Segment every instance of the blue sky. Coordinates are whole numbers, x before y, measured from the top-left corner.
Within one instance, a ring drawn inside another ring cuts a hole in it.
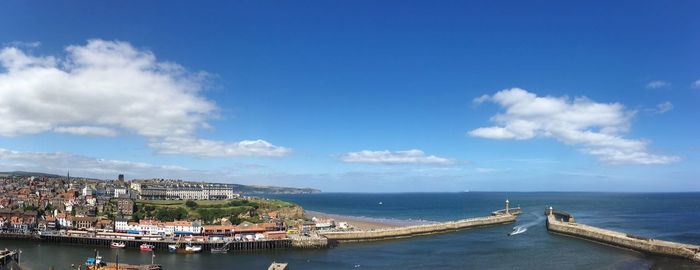
[[[3,1],[0,5],[0,117],[0,170],[33,170],[108,178],[122,172],[129,178],[161,177],[211,181],[314,187],[327,191],[373,192],[489,190],[700,191],[698,182],[700,71],[700,22],[698,1],[601,1],[587,2],[535,1],[506,2],[486,1],[308,1],[180,2]]]

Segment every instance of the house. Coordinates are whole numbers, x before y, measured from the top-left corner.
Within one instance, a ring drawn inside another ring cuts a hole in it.
[[[131,217],[129,216],[133,215],[134,203],[132,199],[126,198],[118,198],[116,199],[117,203],[117,212],[118,212],[120,216],[126,216]]]
[[[58,220],[58,225],[63,228],[71,228],[73,227],[72,218],[74,217],[64,214],[66,213],[58,213],[56,216],[57,222]]]
[[[73,228],[77,229],[81,229],[90,230],[95,228],[96,218],[90,217],[73,217],[72,222]]]
[[[114,226],[112,220],[106,219],[99,219],[96,224],[95,227],[97,229],[107,231],[114,231]]]

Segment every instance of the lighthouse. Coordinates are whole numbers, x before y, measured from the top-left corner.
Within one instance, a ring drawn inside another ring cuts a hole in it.
[[[506,214],[510,214],[509,211],[509,201],[510,200],[506,199],[505,204],[505,212]]]

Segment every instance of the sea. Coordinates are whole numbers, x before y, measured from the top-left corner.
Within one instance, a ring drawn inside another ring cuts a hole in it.
[[[489,215],[494,210],[503,209],[506,198],[512,207],[520,206],[524,211],[514,224],[497,225],[447,233],[384,241],[356,243],[342,243],[335,247],[325,249],[236,252],[225,254],[172,254],[156,251],[154,261],[168,269],[266,269],[273,262],[287,262],[291,269],[557,269],[700,269],[700,265],[687,260],[648,255],[580,239],[547,232],[545,226],[544,211],[547,206],[572,213],[578,222],[647,237],[700,245],[700,193],[596,193],[574,192],[458,192],[454,193],[329,193],[268,196],[297,203],[306,209],[327,213],[401,222],[428,221],[444,221]],[[151,263],[151,253],[142,253],[137,250],[115,250],[110,248],[10,240],[0,240],[0,248],[22,249],[21,264],[30,269],[73,269],[98,250],[105,260],[113,261],[118,256],[121,263]],[[520,234],[508,236],[514,227],[519,227]]]

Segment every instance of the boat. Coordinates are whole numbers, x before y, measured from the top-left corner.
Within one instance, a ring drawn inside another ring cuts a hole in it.
[[[383,201],[382,203],[381,201],[377,204],[382,205],[383,205]]]
[[[123,242],[111,242],[110,245],[111,248],[122,248],[126,247],[126,244]]]
[[[515,226],[517,227],[514,227],[512,232],[507,235],[510,236],[511,236],[526,232],[524,231],[528,231],[526,230],[528,229],[520,226]]]
[[[136,265],[120,263],[110,263],[103,261],[101,257],[98,252],[95,257],[91,257],[87,258],[85,265],[85,269],[90,270],[162,270],[162,266],[158,264],[150,263],[152,264]]]
[[[139,246],[139,249],[142,251],[153,251],[155,248],[155,246],[151,244],[144,243]]]
[[[224,254],[228,252],[228,247],[225,243],[223,246],[219,247],[212,247],[210,251],[213,253]]]
[[[191,243],[187,243],[185,247],[185,252],[188,253],[196,253],[201,251],[202,250],[202,246],[200,245],[192,245]]]
[[[168,247],[168,251],[171,252],[177,252],[178,246],[177,244],[169,244]]]

